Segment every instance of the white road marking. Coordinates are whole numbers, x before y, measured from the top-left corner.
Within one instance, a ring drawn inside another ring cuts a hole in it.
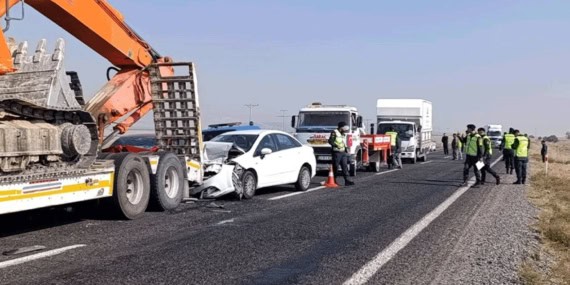
[[[372,277],[401,250],[405,247],[433,221],[439,216],[463,194],[475,184],[475,177],[469,180],[468,185],[460,188],[437,207],[412,226],[401,235],[386,248],[377,254],[372,260],[367,263],[342,284],[344,285],[358,285],[367,283],[371,277]],[[502,155],[490,165],[493,166],[501,160]]]
[[[233,217],[232,219],[226,220],[221,221],[216,224],[217,225],[222,225],[228,223],[233,223],[234,221]]]
[[[442,158],[447,159],[451,158],[451,156],[445,156]]]
[[[429,161],[419,163],[422,164],[426,164],[434,162],[431,160]]]
[[[400,169],[391,169],[393,170],[384,171],[384,172],[377,173],[374,175],[381,175],[397,171]]]
[[[324,186],[320,186],[313,188],[309,189],[306,191],[300,192],[296,192],[283,195],[270,198],[267,200],[277,200],[289,197],[306,193],[322,189],[327,188]]]
[[[2,262],[0,262],[0,269],[5,268],[11,266],[17,265],[35,260],[52,256],[57,255],[63,253],[72,249],[78,248],[86,246],[87,245],[81,244],[76,244],[78,245],[74,245],[61,248],[48,251],[27,256],[6,261]]]

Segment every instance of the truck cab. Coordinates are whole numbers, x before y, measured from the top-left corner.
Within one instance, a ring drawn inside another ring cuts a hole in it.
[[[294,137],[303,143],[312,147],[314,151],[317,162],[317,170],[328,170],[332,163],[332,147],[327,143],[331,132],[336,129],[339,122],[343,121],[349,126],[350,130],[347,134],[347,143],[349,154],[351,155],[350,172],[351,176],[356,176],[356,171],[360,166],[362,159],[361,140],[360,136],[364,133],[362,118],[359,114],[356,107],[344,105],[324,105],[320,103],[313,103],[303,108],[301,108],[298,115],[292,117],[291,125],[295,130]]]
[[[488,124],[490,125],[485,126],[487,136],[490,138],[495,148],[499,148],[501,145],[503,136],[502,125],[494,125]]]
[[[435,150],[436,145],[432,138],[432,106],[431,102],[420,99],[379,99],[377,103],[377,134],[384,134],[392,128],[398,133],[401,141],[400,150],[401,159],[409,159],[413,164],[419,159],[426,162],[429,153]]]

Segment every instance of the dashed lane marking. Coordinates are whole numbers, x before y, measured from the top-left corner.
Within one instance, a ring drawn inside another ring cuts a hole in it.
[[[317,187],[308,189],[307,191],[300,192],[296,192],[283,195],[270,198],[267,200],[277,200],[293,196],[303,194],[314,191],[326,188],[325,186],[319,186]]]
[[[48,251],[27,256],[6,261],[2,262],[0,262],[0,269],[21,264],[32,261],[64,253],[65,252],[73,249],[83,247],[87,245],[81,244],[76,244],[78,245],[74,245],[61,248]]]

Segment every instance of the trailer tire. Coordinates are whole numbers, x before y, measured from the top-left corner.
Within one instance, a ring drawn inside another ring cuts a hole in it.
[[[137,154],[131,153],[121,153],[110,155],[106,158],[115,160],[115,175],[113,183],[114,190],[112,198],[115,212],[124,219],[136,219],[141,217],[146,210],[149,202],[150,194],[150,185],[148,168],[143,158]]]
[[[369,166],[369,170],[373,172],[377,172],[376,173],[380,172],[380,163],[378,162],[371,162]]]
[[[178,157],[172,153],[168,152],[158,153],[160,158],[155,175],[150,175],[151,189],[150,202],[153,209],[160,211],[171,211],[178,207],[181,203],[184,190],[184,181],[185,183],[183,165]]]
[[[254,198],[257,187],[257,178],[254,172],[250,170],[249,170],[244,173],[242,177],[243,189],[243,198],[248,199]]]
[[[299,173],[297,182],[295,184],[296,189],[299,191],[305,191],[309,188],[311,181],[311,171],[309,167],[305,165],[304,164],[301,168]]]

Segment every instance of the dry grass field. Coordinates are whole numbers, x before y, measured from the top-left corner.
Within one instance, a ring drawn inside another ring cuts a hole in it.
[[[528,196],[530,200],[540,211],[538,222],[534,226],[540,235],[540,248],[521,267],[521,276],[526,284],[570,284],[570,141],[564,140],[557,143],[548,143],[549,149],[548,155],[549,159],[548,172],[546,173],[545,164],[541,161],[540,150],[540,142],[534,139],[531,154],[530,173],[531,171],[531,184],[528,191]]]

